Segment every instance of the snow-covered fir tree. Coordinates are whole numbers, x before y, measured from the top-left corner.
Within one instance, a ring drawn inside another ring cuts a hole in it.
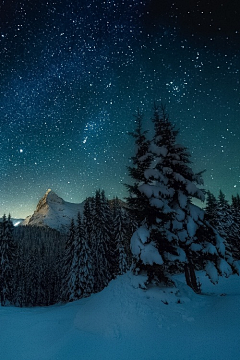
[[[85,201],[84,205],[83,214],[83,224],[85,235],[85,237],[89,247],[91,248],[92,247],[92,243],[93,225],[93,210],[91,206],[92,205],[92,201],[91,198],[87,198]]]
[[[234,262],[230,256],[226,257],[224,240],[211,225],[204,220],[204,211],[192,203],[192,198],[204,201],[204,193],[198,186],[203,184],[201,173],[195,174],[191,167],[190,154],[185,147],[177,143],[178,132],[169,120],[164,107],[160,111],[155,105],[153,120],[155,134],[147,152],[151,151],[153,159],[149,167],[144,170],[144,180],[136,182],[134,177],[136,189],[135,196],[139,198],[135,203],[147,203],[145,220],[141,218],[141,225],[133,235],[131,242],[131,246],[134,257],[134,272],[145,271],[149,279],[160,281],[169,279],[169,273],[179,270],[184,266],[187,284],[196,292],[200,291],[199,285],[196,280],[195,269],[200,267],[205,270],[212,282],[216,283],[219,275],[230,276],[234,267]],[[137,163],[142,161],[140,157]]]
[[[25,259],[24,253],[25,255],[24,247],[22,243],[20,245],[20,241],[18,238],[17,245],[16,255],[15,270],[15,276],[14,299],[13,303],[14,302],[15,306],[21,307],[25,305],[24,303],[25,287],[25,277],[24,279],[25,274],[24,270],[25,268],[24,257]]]
[[[103,189],[101,192],[101,204],[103,220],[103,230],[106,235],[106,241],[108,245],[108,250],[106,254],[107,259],[109,267],[110,275],[109,281],[110,280],[114,278],[115,278],[118,273],[118,253],[117,244],[115,236],[114,225],[113,213],[111,209],[110,210],[110,205]]]
[[[100,190],[97,190],[95,196],[94,200],[93,217],[93,225],[92,242],[93,246],[92,248],[93,254],[93,260],[95,264],[94,274],[95,282],[95,289],[94,287],[95,292],[101,291],[105,287],[106,287],[111,278],[110,266],[107,255],[109,251],[109,246],[110,240],[108,230],[106,229],[104,209],[102,205],[101,194]]]
[[[236,252],[235,245],[237,244],[236,240],[239,236],[239,230],[234,218],[234,213],[232,208],[229,203],[226,199],[225,194],[220,189],[219,194],[217,200],[216,213],[215,226],[221,236],[225,238],[227,242],[227,248],[229,252],[233,252],[234,257]]]
[[[229,240],[231,248],[231,250],[234,255],[234,257],[240,260],[240,197],[238,193],[236,196],[232,196],[232,201],[231,208],[234,226],[233,233],[230,240]]]
[[[19,226],[14,229],[14,237],[17,247],[15,263],[14,290],[14,298],[13,303],[17,306],[46,306],[54,304],[60,300],[60,290],[62,278],[62,268],[63,262],[62,260],[66,237],[55,230],[47,228],[31,226]]]
[[[61,292],[61,298],[63,302],[66,302],[76,300],[76,289],[77,269],[78,261],[76,255],[75,229],[74,221],[72,218],[69,230],[69,234],[66,243],[65,252],[63,260],[63,276]]]
[[[60,292],[61,288],[62,276],[63,269],[62,268],[63,244],[62,238],[59,233],[59,236],[55,231],[55,237],[56,235],[55,241],[53,241],[52,245],[50,248],[50,252],[49,257],[46,258],[47,265],[46,267],[51,271],[50,276],[50,288],[49,295],[50,293],[50,298],[48,303],[51,305],[56,303],[59,302]],[[44,288],[43,285],[41,290],[44,297]],[[44,252],[42,256],[44,259]],[[66,237],[64,236],[63,236],[64,239]]]
[[[131,213],[132,218],[135,218],[137,222],[141,222],[147,217],[150,212],[148,199],[141,194],[139,188],[139,184],[146,181],[145,176],[145,170],[148,169],[152,161],[152,155],[149,150],[150,141],[147,139],[147,135],[148,131],[144,130],[142,124],[143,120],[143,116],[138,109],[138,111],[135,120],[136,127],[134,131],[129,133],[134,139],[135,143],[135,154],[131,158],[131,166],[127,167],[130,176],[133,180],[133,184],[125,184],[126,187],[130,195],[126,198],[129,210]]]
[[[114,236],[117,246],[117,250],[118,254],[117,258],[118,270],[117,274],[122,274],[126,272],[128,268],[127,254],[126,249],[127,235],[126,218],[126,214],[123,209],[120,205],[118,198],[114,198],[113,209],[113,214],[114,218],[113,222],[114,226],[115,233],[114,231]]]
[[[217,212],[218,202],[215,196],[209,191],[207,191],[206,194],[206,202],[205,213],[205,217],[213,227],[216,227],[217,225]]]
[[[30,268],[29,275],[29,279],[31,283],[31,287],[29,287],[30,292],[29,297],[30,295],[29,303],[32,304],[41,304],[41,297],[40,293],[41,287],[41,280],[39,268],[40,260],[40,247],[36,247],[31,250],[31,251],[29,255],[29,270]]]
[[[205,217],[214,228],[216,228],[219,233],[226,241],[226,246],[227,250],[231,253],[235,259],[240,259],[240,245],[239,241],[240,231],[240,203],[239,196],[232,196],[232,204],[230,205],[226,199],[224,194],[220,189],[218,197],[217,199],[211,192],[207,191],[207,195],[205,213]]]
[[[9,215],[7,219],[5,213],[2,219],[2,223],[0,223],[0,302],[2,306],[13,303],[14,293],[13,295],[14,281],[14,264],[16,253],[16,247],[14,243],[13,236],[13,226],[10,215]]]
[[[231,204],[233,211],[240,211],[240,197],[238,193],[236,196],[232,196],[232,204]]]
[[[228,237],[228,233],[230,229],[233,224],[233,219],[230,205],[226,199],[225,194],[220,190],[218,195],[216,213],[217,211],[216,220],[216,225],[215,225],[218,231],[221,236],[226,238]]]
[[[223,233],[223,235],[226,239],[228,244],[229,251],[233,254],[234,258],[240,259],[240,248],[239,244],[240,228],[240,216],[239,209],[240,211],[239,202],[239,196],[232,197],[232,204],[230,205],[222,191],[220,190],[218,198],[217,212],[218,216],[217,223],[217,228],[219,231],[219,233]],[[221,223],[219,222],[221,218]]]
[[[124,228],[126,228],[126,234],[125,247],[126,251],[128,268],[130,268],[132,263],[132,253],[130,245],[131,245],[131,239],[133,234],[136,230],[138,227],[138,223],[136,215],[131,211],[130,212],[128,206],[126,209],[125,207],[126,215],[124,221],[125,219],[125,224]]]
[[[94,286],[93,265],[92,255],[88,240],[87,239],[82,222],[80,213],[78,213],[77,222],[76,233],[77,245],[78,243],[77,250],[78,265],[77,282],[77,292],[76,294],[77,298],[86,297],[93,293]]]

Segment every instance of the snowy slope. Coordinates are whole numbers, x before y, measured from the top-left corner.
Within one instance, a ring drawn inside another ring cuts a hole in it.
[[[59,305],[46,308],[35,308],[27,309],[0,307],[0,358],[4,360],[103,360],[191,360],[224,359],[239,360],[240,318],[239,306],[240,302],[240,278],[234,275],[228,279],[221,279],[219,285],[213,286],[204,275],[200,274],[200,280],[203,284],[204,295],[196,295],[184,283],[182,276],[176,277],[177,288],[152,288],[146,291],[137,288],[136,278],[128,273],[113,281],[101,292],[90,297],[65,305]]]
[[[11,220],[14,226],[17,226],[21,224],[24,220],[24,219],[17,218],[19,219],[15,218],[11,218]],[[0,218],[0,222],[2,222],[2,218]]]
[[[11,220],[14,226],[17,226],[21,224],[24,220],[25,219],[21,219],[11,218]]]
[[[72,218],[76,219],[78,212],[82,213],[84,204],[78,204],[67,202],[61,198],[50,189],[49,189],[43,197],[38,203],[36,210],[33,215],[29,216],[23,221],[22,225],[37,226],[47,226],[62,232],[67,232]]]

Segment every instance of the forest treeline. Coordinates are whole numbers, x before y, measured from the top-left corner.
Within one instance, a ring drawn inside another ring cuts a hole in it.
[[[231,204],[227,201],[224,193],[220,190],[217,197],[209,191],[206,192],[206,198],[205,217],[213,227],[217,229],[218,233],[226,240],[226,243],[230,250],[234,258],[240,259],[240,197],[238,193],[236,196],[232,195]]]
[[[76,300],[102,290],[109,282],[119,274],[123,274],[130,267],[131,257],[129,244],[134,225],[134,221],[127,215],[126,210],[121,206],[122,202],[116,198],[110,202],[106,198],[104,191],[97,190],[95,196],[85,199],[83,214],[78,213],[77,221],[72,220],[68,235],[61,234],[57,231],[50,228],[31,226],[19,226],[14,228],[10,217],[3,216],[2,222],[0,222],[0,252],[1,256],[0,271],[0,300],[2,306],[9,304],[17,306],[46,306],[61,302],[66,302]]]

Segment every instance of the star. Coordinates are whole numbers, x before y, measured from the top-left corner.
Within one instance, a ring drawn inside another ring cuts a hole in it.
[[[37,202],[50,186],[61,197],[68,201],[80,202],[100,188],[105,190],[108,197],[118,196],[123,199],[127,194],[123,184],[129,181],[126,168],[135,151],[132,138],[127,134],[134,129],[134,114],[138,108],[144,113],[143,124],[150,137],[153,131],[151,121],[153,104],[163,102],[166,106],[170,119],[179,131],[179,141],[191,151],[194,171],[207,170],[204,174],[205,188],[217,195],[221,188],[229,201],[237,192],[236,179],[239,175],[240,130],[239,125],[239,56],[239,5],[232,5],[225,0],[208,4],[207,9],[203,9],[203,2],[193,3],[180,1],[170,2],[128,0],[121,2],[107,2],[103,0],[95,0],[87,3],[64,0],[55,4],[35,2],[35,10],[26,4],[23,9],[3,2],[0,17],[1,28],[0,77],[0,174],[1,182],[0,195],[3,212],[10,213],[17,218],[25,217],[34,211]]]

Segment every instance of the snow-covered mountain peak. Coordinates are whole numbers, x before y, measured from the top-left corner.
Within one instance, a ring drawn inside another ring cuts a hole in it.
[[[55,192],[50,189],[48,189],[44,196],[40,199],[37,206],[36,211],[41,211],[39,210],[43,209],[49,205],[51,206],[52,203],[59,204],[63,204],[64,202],[64,200],[58,196]]]
[[[51,190],[50,190],[47,195],[47,203],[52,202],[62,204],[64,203],[64,200],[57,195],[56,193]]]
[[[76,220],[78,212],[82,213],[83,209],[83,204],[70,203],[65,201],[54,192],[50,189],[48,189],[44,196],[40,199],[34,212],[34,214],[26,218],[22,224],[22,225],[37,226],[44,226],[53,228],[58,230],[62,232],[67,232],[72,218]]]

